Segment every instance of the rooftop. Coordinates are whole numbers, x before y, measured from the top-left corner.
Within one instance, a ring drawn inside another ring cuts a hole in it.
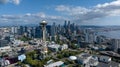
[[[44,66],[47,67],[53,67],[60,66],[65,63],[61,61],[57,61],[57,62],[49,64],[50,65]]]
[[[98,62],[100,63],[96,66],[99,67],[119,67],[120,65],[120,63],[119,63],[112,61],[109,63],[108,63]]]
[[[119,57],[120,59],[120,54],[116,53],[112,51],[102,51],[99,53],[103,54],[114,57]]]
[[[51,44],[53,45],[48,45],[48,47],[53,48],[59,48],[61,46],[57,44]]]
[[[76,57],[83,59],[88,59],[86,58],[91,57],[91,55],[87,53],[83,53],[81,54],[80,54]]]

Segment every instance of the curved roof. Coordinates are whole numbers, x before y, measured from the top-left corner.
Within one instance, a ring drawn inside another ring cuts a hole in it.
[[[72,60],[76,60],[78,58],[75,56],[70,56],[69,59]]]

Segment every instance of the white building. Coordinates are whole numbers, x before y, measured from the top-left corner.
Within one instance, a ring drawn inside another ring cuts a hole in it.
[[[11,27],[11,33],[16,34],[17,32],[17,27]]]
[[[73,61],[77,59],[77,57],[75,56],[71,56],[70,55],[69,60]]]
[[[11,47],[10,46],[6,46],[4,47],[0,47],[0,52],[6,52],[9,51],[7,52],[12,51]]]
[[[88,62],[89,62],[89,60],[93,57],[91,55],[86,53],[83,53],[77,56],[78,63],[85,64]]]
[[[14,39],[13,44],[18,46],[19,45],[24,44],[24,42],[20,40],[15,40]]]
[[[97,60],[90,55],[91,54],[85,53],[83,53],[77,56],[77,62],[80,64],[84,65],[85,67],[96,66],[97,66],[99,62],[97,61],[99,60]]]
[[[108,63],[113,59],[111,57],[105,56],[100,56],[99,59],[99,61]]]
[[[43,66],[45,67],[59,67],[65,64],[63,63],[65,62],[59,61],[52,63],[48,65]]]
[[[67,44],[63,44],[60,48],[62,50],[68,49],[68,45]]]
[[[51,44],[53,45],[48,45],[48,49],[49,49],[56,52],[57,51],[59,51],[60,45],[56,44]]]
[[[25,54],[21,54],[23,55],[18,56],[18,60],[22,62],[22,61],[26,59],[26,55]]]

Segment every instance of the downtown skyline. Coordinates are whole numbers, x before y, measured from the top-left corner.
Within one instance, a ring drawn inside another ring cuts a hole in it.
[[[35,0],[37,1],[31,0],[0,0],[0,24],[3,25],[23,25],[34,24],[38,24],[41,20],[45,20],[49,23],[47,24],[53,24],[51,23],[56,22],[56,24],[63,24],[65,20],[70,20],[72,24],[73,21],[75,24],[84,25],[120,25],[120,18],[119,20],[120,14],[120,0],[51,0],[53,1],[47,0],[43,0],[45,1],[39,0]]]

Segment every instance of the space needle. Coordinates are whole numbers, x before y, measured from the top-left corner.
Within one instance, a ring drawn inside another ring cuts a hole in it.
[[[47,23],[44,19],[41,23],[40,21],[41,28],[42,26],[43,35],[42,39],[44,44],[43,45],[43,52],[46,54],[48,51],[46,43],[46,27]]]
[[[46,39],[46,27],[47,23],[44,19],[40,24],[42,28],[43,34],[43,40],[45,43]]]

